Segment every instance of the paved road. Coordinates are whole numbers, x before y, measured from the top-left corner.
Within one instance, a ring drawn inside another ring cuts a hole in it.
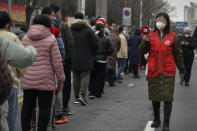
[[[140,71],[141,79],[133,79],[132,74],[125,76],[123,76],[124,80],[121,84],[116,83],[117,87],[106,87],[105,90],[104,99],[100,100],[88,100],[88,106],[75,105],[73,102],[73,94],[70,102],[71,110],[77,114],[72,116],[68,116],[69,121],[70,122],[62,125],[57,125],[56,131],[143,131],[148,121],[152,120],[153,116],[151,102],[148,100],[147,85],[144,74],[144,71]],[[175,94],[175,100],[173,103],[173,109],[170,126],[172,131],[197,131],[197,83],[196,79],[197,73],[197,63],[195,60],[192,72],[191,85],[190,87],[181,86],[180,87],[178,77],[176,81]],[[133,82],[134,86],[127,86]],[[161,131],[161,128],[159,128],[154,131]],[[161,118],[163,118],[163,113],[161,113]],[[163,112],[162,107],[160,112]]]
[[[131,74],[127,76],[123,76],[124,80],[123,84],[117,84],[117,87],[112,88],[106,87],[105,89],[104,100],[88,100],[89,104],[88,106],[82,106],[73,104],[73,100],[71,100],[70,105],[73,111],[76,115],[68,117],[69,123],[57,126],[57,131],[143,131],[148,121],[153,119],[151,103],[147,98],[147,82],[145,81],[144,72],[142,71],[140,72],[141,78],[139,79],[134,79]],[[191,85],[190,87],[181,86],[180,87],[178,77],[176,81],[175,94],[175,100],[173,103],[173,109],[170,127],[171,127],[171,131],[197,131],[197,89],[196,84],[197,68],[197,64],[195,61],[192,72]],[[131,87],[127,86],[131,83],[135,85]],[[154,130],[157,131],[161,131],[161,128]],[[161,107],[161,112],[163,111]],[[163,118],[163,115],[160,117]]]

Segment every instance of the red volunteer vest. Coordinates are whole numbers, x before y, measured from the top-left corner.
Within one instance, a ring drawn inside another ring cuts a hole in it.
[[[160,75],[161,72],[164,76],[175,76],[176,72],[176,67],[173,52],[173,46],[175,37],[175,33],[173,32],[171,32],[165,35],[164,39],[161,42],[158,35],[158,31],[154,32],[151,32],[150,35],[150,49],[148,61],[148,77],[156,77]]]

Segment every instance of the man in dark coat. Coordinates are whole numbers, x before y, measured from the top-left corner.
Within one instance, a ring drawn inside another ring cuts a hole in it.
[[[90,72],[93,68],[93,56],[94,56],[97,49],[97,39],[93,31],[90,26],[84,19],[84,17],[82,13],[79,13],[75,15],[75,19],[77,19],[72,23],[71,28],[72,36],[73,34],[75,44],[74,49],[74,53],[72,59],[73,79],[73,85],[75,98],[75,102],[76,104],[80,102],[83,105],[87,105],[87,102],[85,98],[86,92],[89,85],[90,73]]]
[[[131,65],[133,65],[133,68],[134,78],[139,78],[138,71],[138,66],[140,59],[140,54],[138,48],[141,42],[142,38],[140,31],[141,30],[137,28],[134,33],[134,36],[131,37],[129,41],[129,53],[130,51],[129,56],[129,60]]]
[[[68,105],[70,99],[71,89],[71,73],[72,61],[71,59],[73,55],[74,46],[74,42],[72,34],[70,30],[70,29],[66,23],[62,22],[60,26],[60,30],[62,38],[64,43],[65,51],[66,52],[65,55],[63,64],[64,68],[65,75],[66,77],[66,81],[64,82],[63,95],[63,114],[66,115],[71,115],[73,114],[70,109]]]
[[[120,41],[119,35],[119,31],[117,27],[113,27],[111,30],[111,34],[110,32],[109,37],[111,39],[114,50],[114,51],[111,55],[107,57],[107,79],[109,83],[110,88],[111,87],[115,86],[114,84],[115,76],[116,68],[117,52],[119,52],[121,44]]]
[[[196,47],[192,45],[192,36],[191,38],[192,29],[188,27],[187,26],[184,30],[184,32],[182,36],[180,38],[183,52],[183,56],[184,60],[185,70],[184,78],[185,79],[181,80],[180,84],[182,85],[184,81],[185,82],[185,86],[189,86],[189,84],[191,73],[192,66],[194,58],[194,51],[193,51],[195,48]]]

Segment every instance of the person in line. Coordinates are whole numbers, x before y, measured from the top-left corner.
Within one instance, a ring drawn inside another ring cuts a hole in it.
[[[140,55],[138,48],[142,40],[142,38],[141,34],[140,29],[137,28],[134,33],[134,36],[130,37],[129,42],[129,60],[131,65],[132,63],[133,69],[132,67],[133,71],[134,78],[139,78],[138,67],[138,65],[140,61],[140,57],[141,53]]]
[[[117,71],[116,74],[116,80],[120,80],[120,76],[121,72],[125,69],[126,65],[126,61],[128,57],[128,48],[127,41],[124,35],[123,30],[124,32],[124,27],[122,26],[120,27],[119,28],[119,35],[121,42],[121,46],[119,52],[117,54],[117,58],[119,66]]]
[[[191,75],[192,66],[194,58],[194,51],[195,47],[196,46],[192,45],[191,41],[192,43],[192,36],[191,38],[192,29],[189,27],[188,27],[184,28],[184,30],[183,34],[180,38],[181,43],[183,52],[183,56],[184,60],[185,70],[184,79],[181,80],[180,83],[182,86],[184,81],[185,82],[185,86],[189,86],[189,83]]]
[[[28,66],[32,65],[32,64],[35,60],[37,56],[37,53],[35,49],[31,46],[24,47],[20,45],[19,45],[13,41],[12,41],[5,37],[1,35],[0,36],[0,52],[2,57],[6,63],[13,66],[17,68],[24,68]],[[8,102],[7,100],[1,105],[0,106],[0,130],[5,131],[9,131],[8,122],[7,123],[8,109]],[[7,88],[6,86],[6,89],[9,88],[9,84]],[[6,96],[6,91],[4,95]],[[13,85],[12,88],[13,90]],[[1,100],[3,100],[2,98]]]
[[[48,124],[50,116],[53,97],[53,92],[56,90],[56,92],[60,92],[63,87],[63,83],[65,80],[65,76],[62,63],[62,59],[57,42],[55,38],[51,33],[49,29],[51,25],[51,20],[47,16],[43,15],[38,15],[33,19],[33,24],[30,28],[28,32],[22,40],[23,45],[31,45],[36,48],[38,52],[38,56],[36,60],[32,66],[27,69],[27,72],[24,77],[21,81],[21,87],[24,91],[24,99],[22,107],[21,115],[22,131],[27,131],[31,130],[32,113],[35,108],[36,104],[36,100],[38,99],[39,114],[38,119],[38,126],[37,131],[46,131]],[[56,74],[58,87],[56,88],[56,83],[55,76]]]
[[[181,43],[179,39],[176,35],[175,33],[170,31],[170,19],[168,15],[168,14],[161,12],[162,13],[158,13],[155,19],[155,24],[154,31],[146,35],[143,36],[143,39],[139,47],[140,53],[145,54],[149,52],[148,63],[148,73],[147,78],[148,84],[149,98],[152,102],[154,115],[154,119],[152,125],[151,123],[151,127],[155,128],[159,127],[161,123],[160,118],[160,104],[163,100],[164,104],[164,118],[162,131],[168,131],[170,130],[169,126],[171,113],[172,109],[173,96],[174,92],[175,77],[176,73],[176,66],[177,66],[179,70],[180,78],[182,79],[184,75],[184,68],[183,55],[181,47]]]
[[[116,69],[117,63],[116,65],[117,57],[117,52],[119,52],[121,44],[121,41],[119,37],[119,30],[117,26],[113,26],[111,29],[111,31],[109,35],[109,37],[112,42],[113,47],[114,49],[113,53],[109,56],[107,58],[107,80],[109,83],[109,87],[115,87],[116,85],[114,83],[116,76]]]
[[[7,119],[8,125],[10,131],[18,131],[18,123],[17,125],[18,117],[18,90],[20,78],[22,78],[26,70],[27,69],[17,68],[13,66],[9,65],[8,66],[8,67],[10,71],[12,77],[14,81],[12,82],[14,82],[12,86],[13,86],[10,96],[8,100],[8,115]],[[4,12],[0,12],[0,35],[1,35],[7,38],[12,41],[16,42],[19,45],[23,47],[23,46],[19,39],[14,33],[10,32],[11,19],[8,13]]]
[[[50,30],[51,32],[55,37],[57,41],[58,45],[61,55],[63,61],[62,61],[64,64],[65,50],[64,45],[60,32],[59,28],[59,24],[55,17],[56,15],[55,10],[57,13],[57,8],[53,9],[49,7],[44,7],[41,13],[42,14],[48,16],[48,18],[50,18],[52,25],[51,23]],[[53,112],[50,117],[48,130],[51,130],[51,127],[55,128],[54,121],[55,121],[56,124],[68,123],[68,119],[67,118],[63,116],[62,109],[62,93],[59,93],[55,95],[55,92],[54,94],[54,98],[52,106],[52,110]],[[53,121],[54,118],[55,120]]]
[[[101,21],[97,21],[96,26],[96,31],[95,33],[97,37],[98,41],[97,46],[98,44],[98,49],[97,49],[95,58],[94,59],[94,68],[91,73],[90,80],[89,88],[90,94],[90,98],[93,99],[95,98],[98,99],[102,98],[102,93],[104,89],[104,85],[106,76],[107,56],[111,55],[113,52],[114,50],[111,41],[104,33],[105,24]]]
[[[83,105],[87,105],[86,94],[87,89],[88,89],[90,77],[90,73],[93,68],[93,58],[97,49],[97,40],[96,36],[91,28],[91,26],[84,20],[84,16],[82,13],[78,13],[75,15],[75,19],[77,19],[72,23],[71,27],[71,31],[73,36],[75,45],[74,47],[74,51],[72,59],[73,79],[73,86],[74,90],[75,102],[76,104],[80,103]]]

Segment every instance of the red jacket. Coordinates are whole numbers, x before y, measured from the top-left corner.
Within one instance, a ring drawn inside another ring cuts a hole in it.
[[[148,77],[156,77],[160,75],[161,72],[164,76],[175,76],[176,72],[176,68],[175,61],[173,53],[173,46],[175,37],[175,33],[173,32],[171,32],[165,35],[164,39],[161,41],[160,42],[160,38],[158,35],[158,31],[154,32],[151,32],[150,35],[150,49],[148,61]]]

